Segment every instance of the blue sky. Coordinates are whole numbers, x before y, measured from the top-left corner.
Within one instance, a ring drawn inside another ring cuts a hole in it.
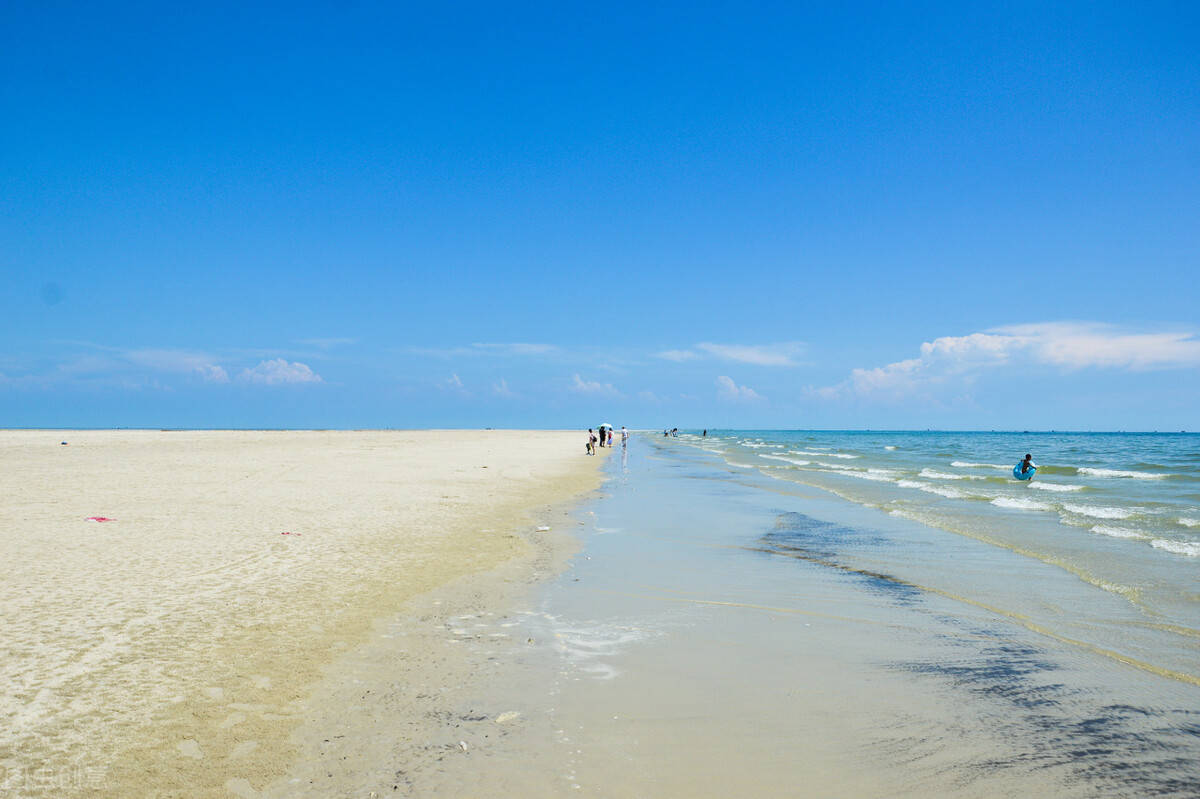
[[[321,4],[32,4],[0,10],[0,426],[395,427],[462,426],[572,427],[605,421],[637,427],[1200,429],[1200,12],[1194,4],[681,4],[677,5],[447,4],[432,6],[353,1]]]

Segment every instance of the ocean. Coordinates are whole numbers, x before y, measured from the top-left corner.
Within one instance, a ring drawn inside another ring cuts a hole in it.
[[[1200,797],[1200,437],[1179,435],[774,431],[709,431],[707,436],[639,434],[607,454],[605,488],[568,523],[581,548],[563,573],[535,587],[523,605],[504,615],[463,618],[454,634],[489,676],[462,714],[520,719],[487,741],[489,759],[439,766],[426,791],[532,796],[660,797],[777,796],[816,797]],[[1028,452],[1040,467],[1032,485],[1014,482],[1010,469]],[[531,762],[538,767],[514,769],[500,764]]]
[[[917,522],[933,531],[972,539],[1060,571],[1063,584],[1052,597],[1031,593],[1023,581],[962,574],[937,558],[873,563],[914,584],[987,605],[1018,620],[1162,675],[1200,685],[1200,456],[1200,434],[914,432],[712,431],[706,437],[686,433],[678,439],[715,455],[734,468],[751,469],[772,479],[801,483],[828,491],[853,504]],[[1039,468],[1031,482],[1013,480],[1012,467],[1029,453]]]
[[[503,785],[522,795],[856,797],[1200,797],[1200,436],[1137,434],[742,431],[695,431],[671,438],[641,433],[609,454],[604,492],[578,510],[576,533],[581,547],[565,572],[534,590],[527,605],[508,617],[462,621],[482,666],[516,657],[521,668],[497,671],[486,691],[493,712],[521,710],[521,723],[488,745],[533,769],[491,769],[477,761],[446,772],[444,787],[479,789]],[[1011,468],[1028,451],[1040,468],[1032,483],[1014,482]],[[513,641],[517,653],[500,656],[500,641]]]

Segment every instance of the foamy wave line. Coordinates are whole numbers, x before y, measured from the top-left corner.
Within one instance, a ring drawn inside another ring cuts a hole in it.
[[[853,471],[855,467],[840,464],[836,464],[820,462],[816,462],[816,464],[825,468],[840,471]]]
[[[800,460],[779,455],[763,454],[758,457],[782,461],[798,466],[806,466],[811,464],[813,462],[806,460]]]
[[[982,463],[977,463],[958,461],[953,461],[950,465],[957,468],[986,468],[995,469],[1003,471],[1007,471],[1011,469],[1011,466]]]
[[[1040,511],[1047,511],[1051,509],[1049,505],[1032,500],[1020,498],[1013,498],[1001,496],[991,500],[991,504],[1001,507],[1014,509]]]
[[[986,478],[975,475],[953,474],[940,472],[925,468],[919,474],[919,476],[934,479],[967,480],[985,480]]]
[[[1165,478],[1168,475],[1161,473],[1154,473],[1138,472],[1100,468],[1086,467],[1079,467],[1077,470],[1078,473],[1096,477],[1111,478],[1123,478],[1157,480]]]
[[[1188,527],[1195,527],[1200,526],[1200,518],[1181,517],[1177,520],[1179,524]]]
[[[1139,531],[1122,528],[1112,527],[1101,525],[1096,525],[1090,528],[1090,532],[1117,538],[1134,539],[1143,539],[1147,537]]]
[[[856,459],[860,457],[859,455],[816,451],[810,450],[790,450],[791,454],[836,458],[841,459]]]
[[[1074,484],[1061,484],[1041,482],[1030,482],[1029,487],[1033,489],[1050,491],[1055,492],[1072,492],[1082,490],[1085,486]]]
[[[839,474],[856,478],[878,482],[894,482],[895,473],[888,470],[874,469],[869,469],[865,471],[857,470],[844,470],[839,472]]]
[[[1200,542],[1181,542],[1162,539],[1156,539],[1151,541],[1152,546],[1166,551],[1191,557],[1200,557]]]
[[[908,480],[898,480],[897,485],[908,488],[914,488],[925,492],[934,494],[948,498],[957,499],[969,498],[971,496],[952,487],[940,486],[920,481]]]
[[[1105,506],[1092,506],[1064,503],[1062,507],[1066,510],[1075,514],[1104,519],[1123,519],[1128,518],[1133,515],[1133,511],[1121,508]]]
[[[884,448],[886,450],[896,450],[898,446],[892,445],[885,445]]]

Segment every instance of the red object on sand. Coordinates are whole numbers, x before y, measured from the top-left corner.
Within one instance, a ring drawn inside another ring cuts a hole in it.
[[[302,534],[289,531],[285,531],[280,534],[283,535],[294,535],[299,536]]]
[[[85,520],[99,522],[107,522],[114,521],[116,520],[111,518],[100,516],[94,516],[92,517],[86,517]]]

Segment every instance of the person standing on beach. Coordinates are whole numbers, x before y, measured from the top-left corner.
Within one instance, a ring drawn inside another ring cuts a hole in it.
[[[621,442],[624,448],[627,444],[629,432],[625,427],[626,426],[622,426],[621,437]]]
[[[613,440],[614,432],[612,428],[609,428],[607,434],[607,444],[610,449],[613,445]]]
[[[597,439],[596,436],[590,427],[588,430],[588,439],[586,449],[588,455],[595,455],[595,447]]]

